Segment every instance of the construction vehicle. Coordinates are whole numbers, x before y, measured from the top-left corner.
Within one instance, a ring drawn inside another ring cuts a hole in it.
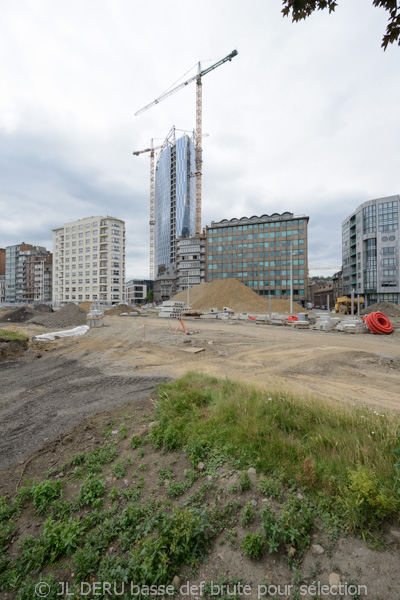
[[[338,297],[335,304],[335,312],[343,314],[351,314],[351,297],[344,296],[342,297]],[[358,302],[360,305],[360,309],[364,307],[365,303],[364,297],[354,297],[354,312],[358,312]]]

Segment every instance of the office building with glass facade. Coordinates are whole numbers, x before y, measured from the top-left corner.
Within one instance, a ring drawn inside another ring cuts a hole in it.
[[[362,204],[348,217],[342,222],[342,237],[343,295],[350,295],[352,291],[365,297],[367,305],[380,301],[389,301],[400,305],[399,265],[400,259],[399,228],[400,196],[396,195],[367,201]]]
[[[195,149],[193,141],[186,135],[176,140],[174,127],[164,142],[157,164],[155,182],[155,214],[154,261],[156,278],[160,266],[166,267],[176,262],[176,247],[178,239],[193,236],[195,232],[196,205],[195,158]]]
[[[305,301],[307,296],[307,277],[308,267],[307,250],[308,246],[307,241],[308,216],[296,216],[289,212],[278,214],[256,216],[213,222],[206,228],[207,274],[207,281],[211,282],[215,279],[236,278],[262,296],[290,297],[291,284],[293,287],[293,298],[297,301]]]

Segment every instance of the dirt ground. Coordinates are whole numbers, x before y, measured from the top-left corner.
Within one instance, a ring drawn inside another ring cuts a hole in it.
[[[280,385],[298,392],[337,401],[366,404],[382,412],[400,410],[400,335],[397,331],[392,336],[355,335],[296,330],[290,327],[275,327],[245,322],[224,322],[184,319],[190,335],[185,335],[178,322],[150,317],[114,317],[105,317],[105,327],[91,330],[81,338],[60,340],[50,343],[32,343],[24,358],[0,364],[1,395],[0,404],[0,495],[13,495],[20,482],[27,478],[42,478],[51,467],[56,469],[78,451],[86,451],[103,441],[103,429],[113,423],[130,422],[138,434],[147,429],[152,418],[153,406],[150,395],[155,385],[169,377],[176,377],[191,369],[205,373],[254,383],[263,387]],[[331,571],[339,572],[342,581],[356,580],[368,586],[368,596],[377,600],[400,600],[398,568],[400,532],[396,526],[396,538],[387,533],[388,547],[379,552],[366,547],[362,540],[351,538],[340,540],[331,553],[318,556],[308,551],[301,570],[307,582],[316,579],[326,584]],[[216,541],[207,563],[201,565],[198,580],[225,577],[242,577],[248,583],[256,585],[266,578],[273,584],[291,584],[293,575],[281,562],[268,554],[259,562],[249,561],[229,532]],[[185,456],[170,454],[162,457],[149,447],[145,457],[149,494],[154,493],[158,469],[169,463],[179,481],[189,464]],[[235,475],[221,469],[216,480],[213,494],[228,495]],[[254,499],[261,510],[264,500],[255,489],[242,498],[243,502]],[[20,328],[31,336],[45,331],[38,326],[22,324]],[[327,541],[320,532],[313,541],[325,547]],[[237,532],[239,539],[244,532],[238,523]],[[25,534],[33,525],[27,521]],[[183,583],[190,573],[181,574]]]
[[[79,423],[86,417],[131,401],[139,402],[145,399],[159,382],[195,370],[211,375],[250,382],[263,387],[279,386],[302,394],[322,397],[336,401],[365,404],[381,412],[400,410],[400,335],[397,331],[392,336],[357,335],[321,332],[312,330],[300,331],[290,327],[275,327],[239,321],[210,321],[186,318],[185,323],[191,335],[185,335],[178,321],[159,319],[155,317],[114,317],[105,317],[105,327],[90,330],[85,336],[46,343],[32,343],[24,358],[11,362],[0,363],[2,390],[0,405],[0,469],[23,458]],[[44,331],[40,326],[22,324],[12,329],[23,331],[31,337]]]
[[[39,359],[33,356],[18,361],[0,363],[0,376],[2,384],[2,399],[0,405],[0,468],[22,458],[80,422],[87,416],[127,403],[133,399],[137,402],[147,399],[155,386],[166,378],[136,375],[128,377],[115,375],[103,376],[98,368],[85,366],[76,361],[57,356],[47,356]]]
[[[192,335],[186,336],[177,321],[147,317],[105,317],[105,327],[91,330],[81,338],[58,341],[44,348],[61,357],[77,360],[86,366],[99,368],[105,374],[130,376],[134,373],[154,377],[176,377],[191,369],[212,375],[252,382],[260,386],[277,385],[302,393],[347,402],[366,404],[379,410],[400,411],[400,331],[395,331],[391,336],[380,336],[369,334],[347,334],[339,332],[325,332],[264,325],[240,321],[216,321],[197,319],[185,319],[186,326]],[[35,325],[24,329],[31,335],[39,330]],[[40,354],[44,345],[31,349]],[[192,355],[193,349],[203,349]]]

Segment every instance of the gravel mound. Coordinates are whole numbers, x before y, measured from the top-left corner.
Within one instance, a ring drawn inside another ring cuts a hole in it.
[[[8,311],[0,318],[0,322],[7,322],[18,323],[25,322],[29,320],[36,314],[34,309],[29,308],[25,307],[20,307],[12,311]]]
[[[210,283],[203,283],[190,289],[190,305],[193,310],[208,310],[215,307],[222,311],[224,306],[228,307],[237,312],[242,312],[263,314],[267,314],[269,310],[269,303],[268,299],[262,297],[236,279],[215,280]],[[290,312],[290,300],[272,299],[271,304],[272,312],[285,314]],[[187,302],[187,291],[183,291],[174,296],[171,300]],[[293,309],[292,313],[296,314],[307,311],[297,303],[293,301]]]
[[[68,304],[59,310],[51,313],[45,313],[37,315],[30,319],[31,323],[45,326],[45,327],[53,329],[72,328],[81,325],[85,325],[87,314],[85,310],[74,304]]]
[[[43,304],[39,304],[41,305],[36,306],[34,310],[35,312],[42,313],[52,313],[54,312],[52,308],[50,306]]]
[[[124,304],[120,304],[122,305],[117,305],[112,308],[105,311],[104,315],[107,316],[118,316],[122,314],[123,313],[127,313],[134,312],[139,313],[139,311],[135,308],[131,306]]]
[[[400,306],[397,305],[390,302],[382,301],[384,302],[379,302],[372,305],[360,311],[362,315],[367,315],[373,312],[381,312],[388,317],[400,317]]]

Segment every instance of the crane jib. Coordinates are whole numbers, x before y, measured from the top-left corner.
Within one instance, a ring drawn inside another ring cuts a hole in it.
[[[213,65],[202,71],[196,75],[192,77],[186,81],[180,84],[171,90],[167,91],[152,102],[136,112],[135,115],[136,116],[147,110],[186,86],[193,81],[197,79],[197,83],[201,83],[201,78],[216,68],[229,61],[238,54],[238,50],[233,50],[230,54]]]

